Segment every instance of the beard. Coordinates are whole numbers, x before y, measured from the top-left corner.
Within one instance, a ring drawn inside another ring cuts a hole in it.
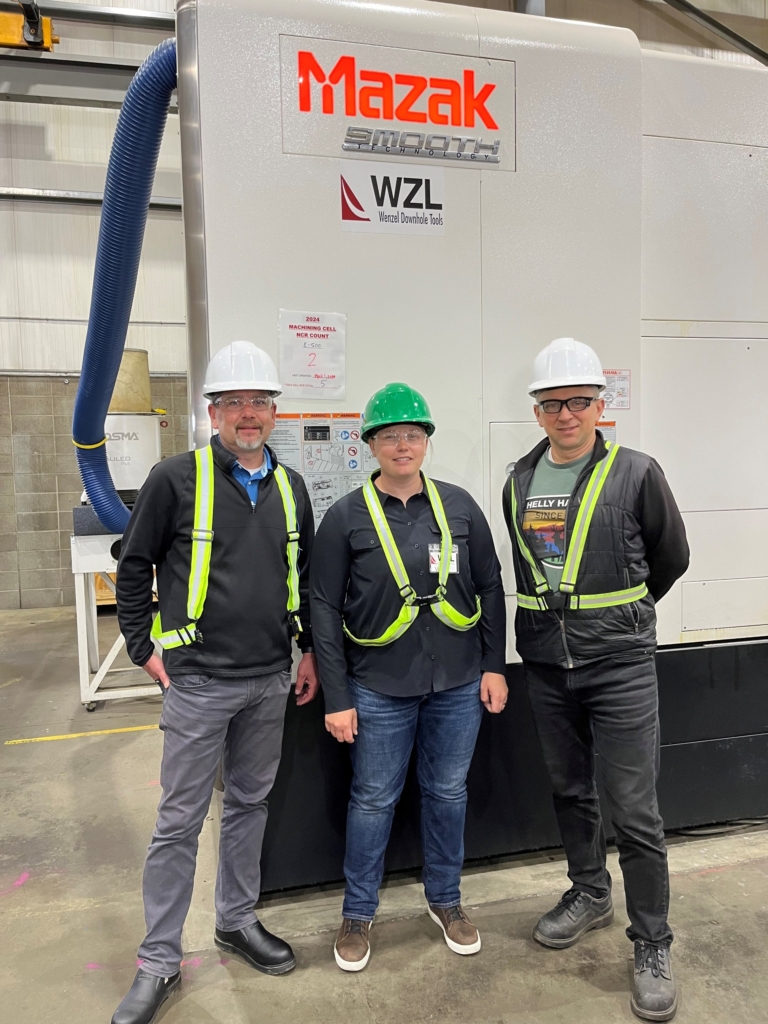
[[[235,438],[235,443],[238,448],[245,451],[255,451],[262,447],[264,440],[261,436],[251,441],[245,441],[237,431]]]

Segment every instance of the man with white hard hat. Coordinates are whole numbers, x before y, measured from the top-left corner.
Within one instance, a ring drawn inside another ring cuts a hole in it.
[[[516,638],[534,718],[554,792],[554,803],[572,884],[556,906],[537,922],[533,938],[547,947],[562,949],[575,944],[585,932],[612,924],[611,878],[606,868],[606,845],[595,779],[595,752],[599,753],[601,772],[623,872],[635,968],[631,1007],[640,1018],[664,1021],[673,1018],[678,1001],[670,960],[671,931],[668,924],[669,882],[663,828],[655,794],[659,757],[658,701],[655,668],[655,604],[687,569],[689,554],[682,518],[659,465],[647,455],[605,440],[597,426],[604,408],[605,381],[599,357],[590,347],[567,337],[552,342],[537,356],[529,392],[535,399],[534,412],[547,437],[515,465],[503,493],[503,508],[512,541],[517,588]]]
[[[143,891],[147,934],[139,950],[141,965],[131,989],[114,1014],[111,1024],[151,1024],[163,1002],[180,986],[181,935],[192,894],[198,840],[222,757],[224,790],[216,897],[215,945],[261,971],[275,976],[292,970],[296,962],[289,944],[266,931],[253,910],[259,897],[261,848],[267,817],[267,799],[279,765],[286,701],[290,688],[293,638],[302,652],[295,688],[298,705],[312,701],[319,687],[308,616],[308,565],[314,534],[313,515],[304,481],[295,471],[280,464],[267,443],[275,422],[275,399],[282,391],[270,356],[249,342],[239,340],[219,350],[209,363],[204,390],[215,435],[208,446],[167,459],[155,466],[140,492],[123,539],[117,577],[117,611],[130,658],[162,686],[164,700],[160,724],[164,737],[161,781],[163,792],[144,871]],[[152,622],[152,584],[156,566],[159,612]]]

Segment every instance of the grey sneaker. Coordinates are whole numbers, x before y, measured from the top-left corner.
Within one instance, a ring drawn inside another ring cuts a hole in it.
[[[614,912],[610,893],[600,901],[577,889],[569,889],[561,898],[558,904],[550,911],[541,917],[532,933],[535,940],[548,947],[560,949],[569,947],[576,943],[584,933],[590,930],[607,927],[613,922]]]
[[[673,1018],[677,1009],[677,990],[672,971],[669,946],[654,946],[639,940],[634,942],[634,977],[631,1007],[634,1013],[641,1019],[651,1021],[667,1021]]]

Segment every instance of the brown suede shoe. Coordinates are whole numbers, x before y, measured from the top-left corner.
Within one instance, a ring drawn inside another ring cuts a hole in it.
[[[372,926],[372,922],[363,921],[344,918],[338,933],[334,948],[335,959],[338,967],[345,971],[356,972],[365,968],[370,958],[370,952],[369,931]]]
[[[449,908],[440,908],[429,905],[428,910],[429,916],[440,926],[444,934],[445,942],[451,950],[460,955],[467,955],[475,953],[481,949],[481,941],[478,930],[471,922],[460,905]]]

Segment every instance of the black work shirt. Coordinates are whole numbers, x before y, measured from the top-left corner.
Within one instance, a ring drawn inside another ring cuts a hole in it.
[[[327,513],[319,527],[310,570],[310,600],[314,645],[328,714],[352,708],[347,678],[382,694],[406,697],[446,690],[471,682],[484,671],[505,672],[506,612],[499,565],[489,526],[480,508],[466,490],[448,483],[434,481],[443,503],[454,545],[458,546],[458,571],[449,575],[446,598],[460,613],[469,616],[476,611],[475,594],[481,599],[482,616],[476,626],[463,632],[446,626],[424,605],[410,628],[394,642],[377,648],[356,644],[343,633],[342,620],[354,636],[367,639],[380,637],[397,617],[403,603],[360,488],[336,502]],[[430,544],[439,548],[441,535],[427,496],[423,491],[403,503],[401,499],[377,492],[412,587],[420,597],[436,593],[438,572],[430,572]]]

